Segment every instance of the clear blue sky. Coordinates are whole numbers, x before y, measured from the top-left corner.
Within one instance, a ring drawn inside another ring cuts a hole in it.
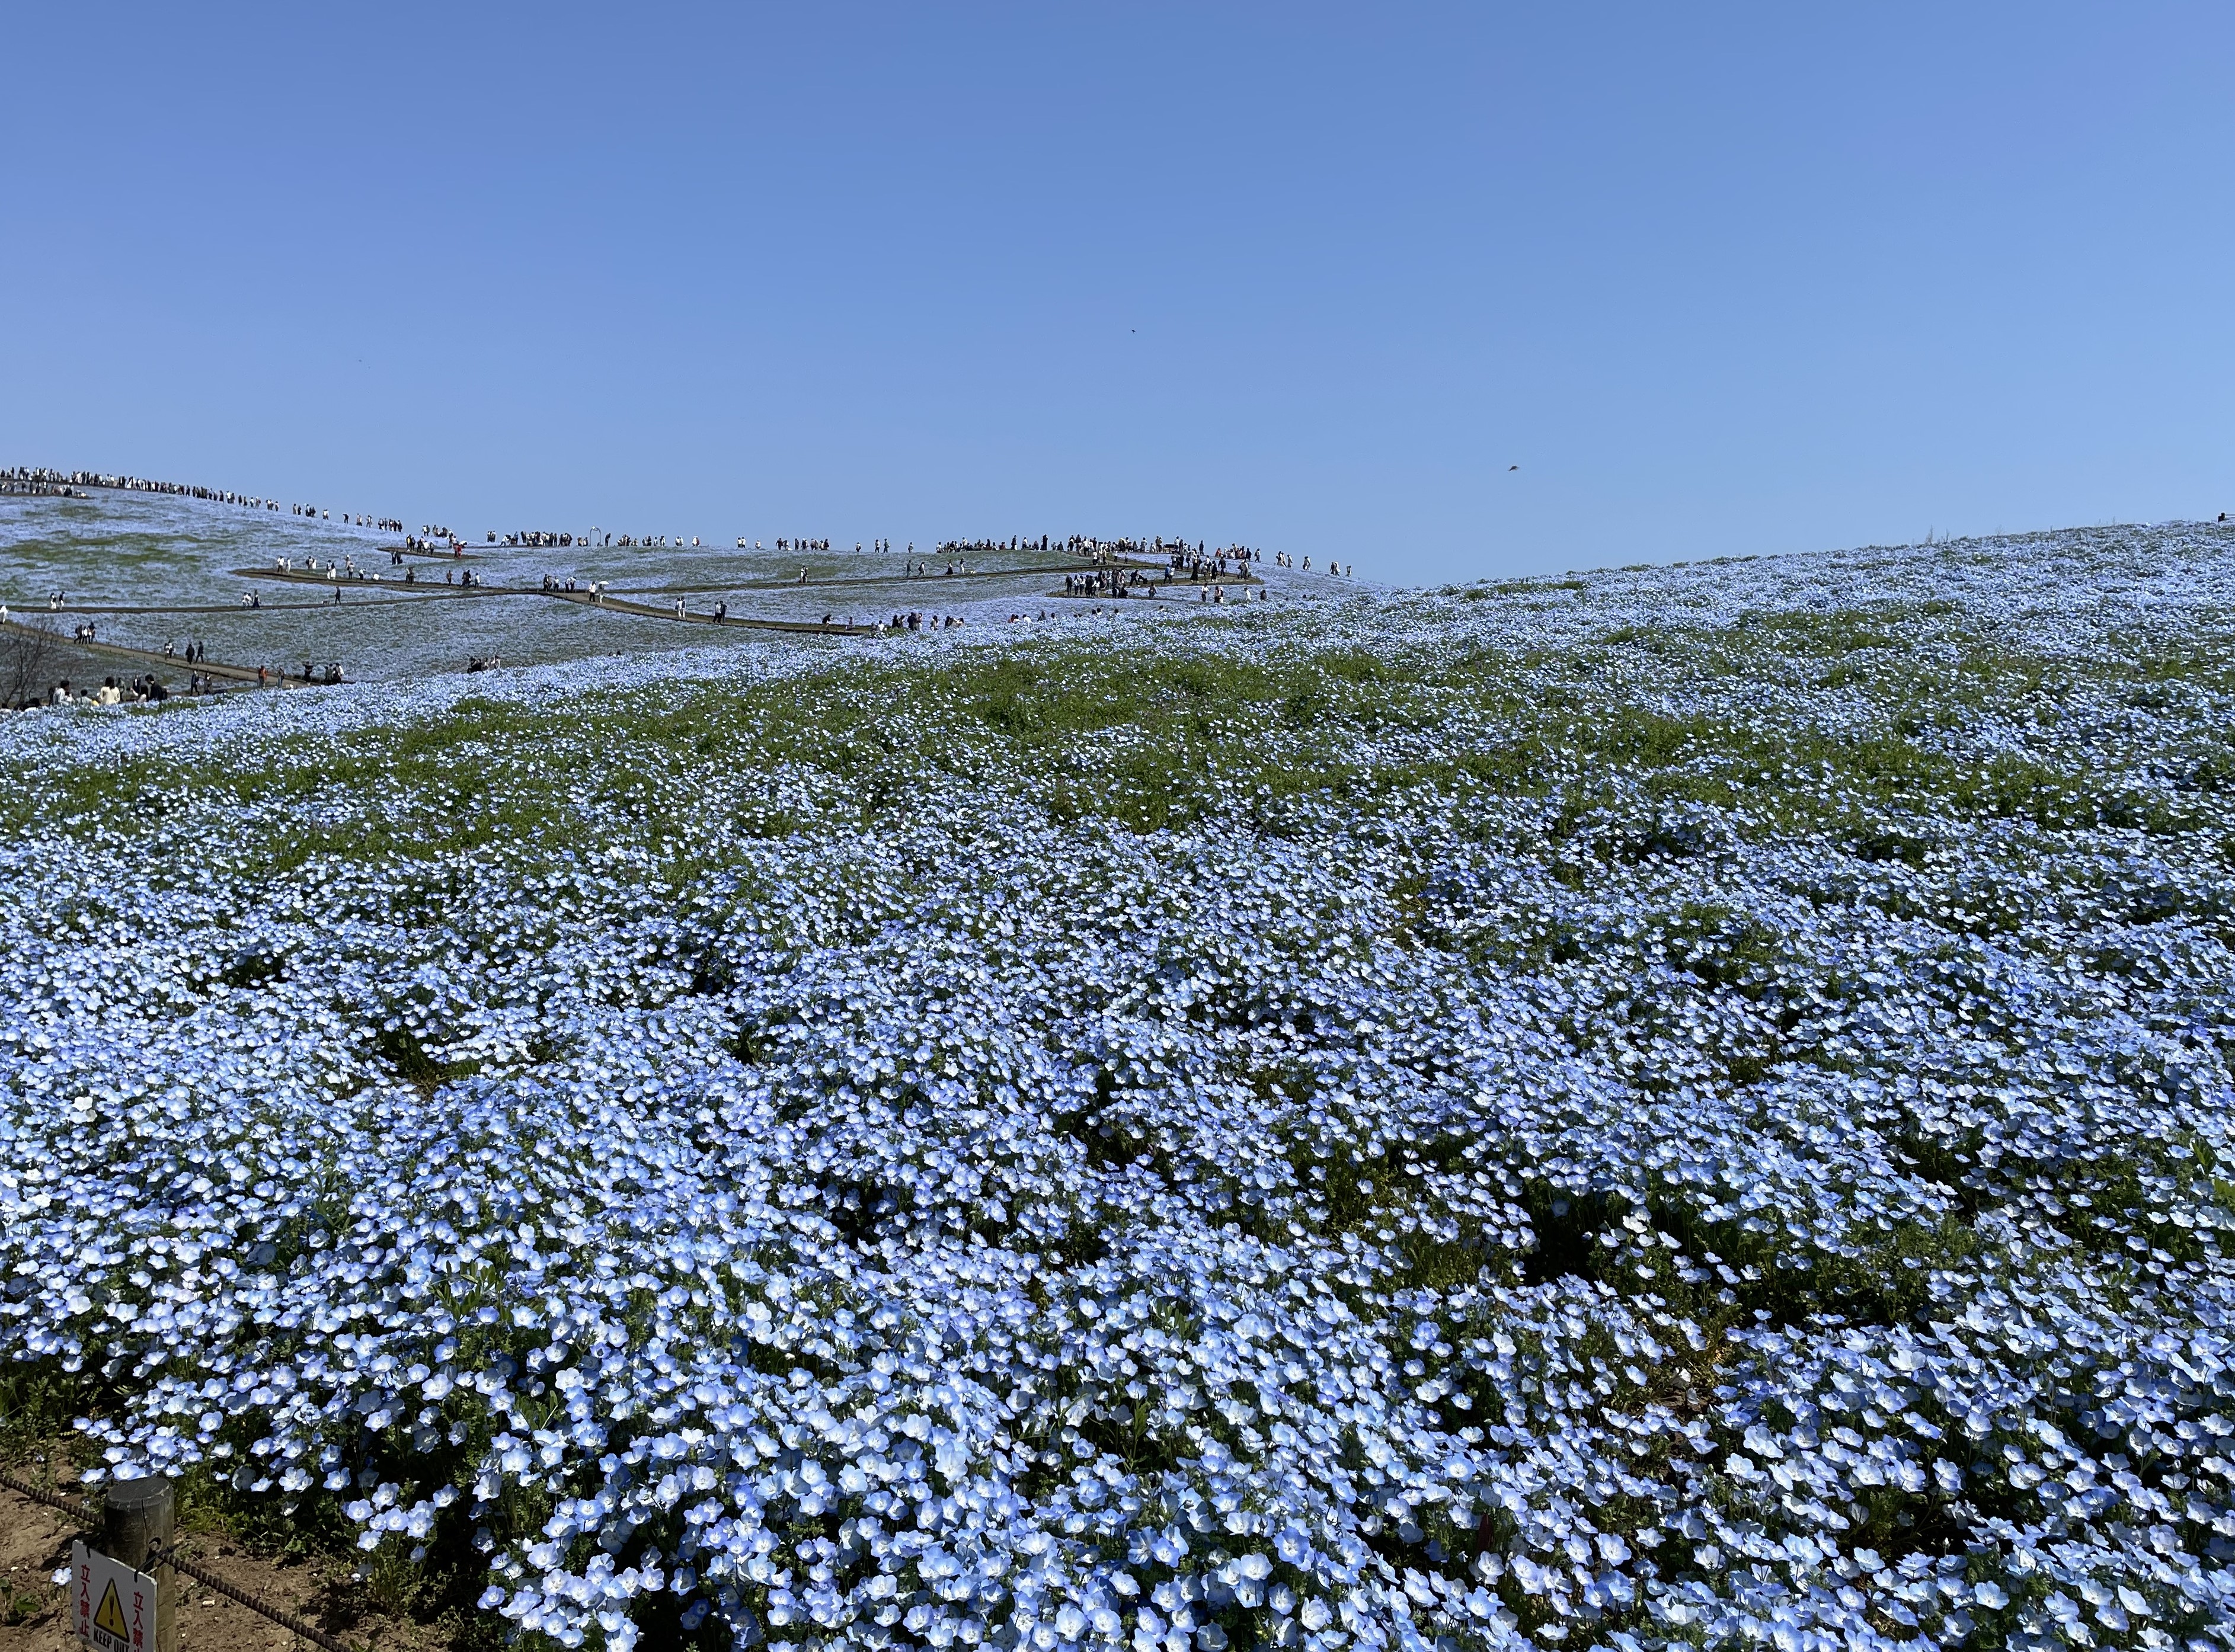
[[[410,6],[12,7],[0,105],[0,460],[118,468],[453,525],[916,539],[974,532],[1163,532],[1354,558],[1363,575],[1411,581],[2235,510],[2235,16],[2226,6],[1534,7]]]

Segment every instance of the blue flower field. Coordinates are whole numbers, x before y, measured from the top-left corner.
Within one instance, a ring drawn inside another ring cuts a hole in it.
[[[2235,1647],[2235,532],[2129,528],[1536,581],[834,647],[781,642],[154,708],[44,709],[0,721],[0,1403],[121,1475],[168,1470],[198,1497],[421,1574],[534,1645],[956,1647],[1036,1652],[1549,1647]]]

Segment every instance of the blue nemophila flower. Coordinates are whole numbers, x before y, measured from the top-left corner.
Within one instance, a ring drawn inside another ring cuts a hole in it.
[[[630,1646],[639,1624],[723,1625],[736,1642],[1162,1649],[1644,1645],[2227,1644],[2235,1525],[2228,1258],[2230,940],[2222,656],[2235,563],[2216,533],[2183,529],[1653,571],[1159,626],[1113,684],[1096,660],[1051,652],[1029,680],[991,648],[941,639],[904,671],[757,647],[145,715],[23,718],[0,729],[0,759],[43,777],[31,828],[0,847],[0,1351],[115,1400],[79,1424],[109,1472],[207,1466],[284,1508],[326,1499],[369,1550],[486,1557],[483,1608],[566,1645]],[[1029,681],[1145,696],[1036,741]],[[53,776],[178,773],[161,814]],[[721,708],[775,684],[783,715],[721,722]]]

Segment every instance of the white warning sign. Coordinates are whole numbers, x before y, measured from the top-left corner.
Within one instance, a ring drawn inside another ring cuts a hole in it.
[[[155,1633],[157,1581],[88,1547],[82,1541],[72,1544],[72,1603],[77,1639],[101,1652],[147,1652]]]

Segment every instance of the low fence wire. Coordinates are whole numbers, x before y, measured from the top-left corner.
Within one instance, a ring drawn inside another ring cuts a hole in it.
[[[291,1613],[230,1583],[205,1568],[180,1556],[174,1544],[170,1551],[149,1556],[150,1568],[165,1564],[239,1604],[263,1616],[328,1652],[357,1652],[356,1649],[316,1628]]]
[[[102,1524],[99,1509],[83,1500],[50,1491],[3,1469],[0,1469],[0,1485],[64,1515],[86,1530],[96,1529]]]
[[[355,1648],[181,1556],[175,1543],[169,1549],[148,1554],[144,1568],[151,1573],[165,1564],[327,1652],[358,1652]],[[99,1508],[83,1499],[53,1492],[4,1469],[0,1469],[0,1485],[67,1518],[84,1530],[98,1531],[104,1522]]]

